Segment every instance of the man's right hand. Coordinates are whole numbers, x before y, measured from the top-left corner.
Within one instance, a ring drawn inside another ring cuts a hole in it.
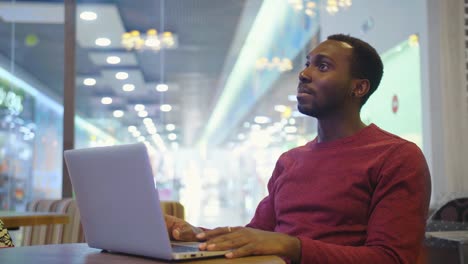
[[[191,225],[187,222],[179,218],[173,216],[167,215],[165,215],[165,221],[169,236],[171,240],[186,241],[188,242],[193,241],[199,241],[196,237],[197,234],[202,232],[204,231],[199,228],[195,227]]]

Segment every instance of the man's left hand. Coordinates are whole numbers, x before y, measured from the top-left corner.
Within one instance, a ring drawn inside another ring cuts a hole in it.
[[[216,251],[229,250],[231,251],[225,255],[228,258],[234,258],[255,255],[280,255],[288,258],[294,262],[298,262],[300,259],[301,250],[300,241],[298,238],[279,233],[260,230],[251,228],[241,227],[220,227],[215,229],[203,232],[197,235],[197,238],[206,241],[200,245],[200,250]]]

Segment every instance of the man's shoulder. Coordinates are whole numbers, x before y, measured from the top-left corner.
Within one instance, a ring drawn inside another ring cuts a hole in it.
[[[383,129],[373,124],[372,127],[372,141],[379,142],[386,144],[397,146],[410,145],[418,146],[415,143],[390,132]]]
[[[420,147],[415,143],[411,141],[387,131],[375,126],[375,133],[374,144],[377,148],[384,149],[387,157],[400,157],[404,159],[409,159],[417,157],[424,159],[424,155]]]

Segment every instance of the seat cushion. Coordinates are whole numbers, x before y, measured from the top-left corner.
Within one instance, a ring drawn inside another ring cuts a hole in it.
[[[7,247],[12,247],[14,246],[12,240],[8,231],[4,226],[4,224],[0,219],[0,248]]]

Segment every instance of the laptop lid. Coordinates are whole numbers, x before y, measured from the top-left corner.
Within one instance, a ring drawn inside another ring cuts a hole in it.
[[[157,190],[156,190],[151,167],[146,147],[143,143],[125,145],[69,150],[63,152],[80,212],[83,227],[87,241],[90,247],[131,254],[164,259],[182,259],[192,257],[204,257],[210,255],[222,255],[223,251],[216,254],[208,254],[204,252],[200,254],[185,254],[181,256],[173,254],[163,215]]]

